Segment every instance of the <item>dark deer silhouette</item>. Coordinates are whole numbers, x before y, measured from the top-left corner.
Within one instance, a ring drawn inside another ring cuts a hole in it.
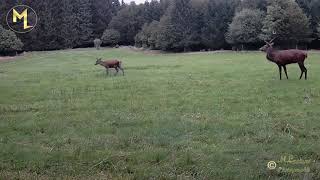
[[[121,65],[122,63],[121,61],[117,60],[108,60],[102,61],[102,59],[101,58],[97,58],[97,60],[95,64],[96,65],[100,65],[106,68],[106,72],[108,76],[109,74],[109,68],[114,68],[116,71],[115,75],[117,75],[119,71],[119,68],[122,72],[124,76],[124,71]]]
[[[296,63],[298,63],[299,66],[301,71],[300,80],[302,77],[304,73],[305,75],[305,79],[307,79],[307,70],[305,66],[304,67],[304,62],[307,57],[307,53],[301,50],[294,49],[286,50],[275,50],[273,47],[274,44],[273,41],[275,38],[269,42],[265,41],[267,43],[259,50],[266,52],[267,56],[266,56],[268,60],[278,65],[279,68],[280,80],[282,79],[282,66],[284,70],[287,78],[288,80],[287,68],[286,70],[286,65]]]

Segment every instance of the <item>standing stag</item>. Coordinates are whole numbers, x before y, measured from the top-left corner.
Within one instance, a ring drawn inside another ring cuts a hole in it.
[[[98,64],[106,68],[106,72],[108,76],[109,74],[109,68],[114,68],[116,71],[115,75],[117,75],[119,71],[119,68],[122,72],[124,76],[124,71],[121,65],[122,63],[121,61],[117,60],[108,60],[102,61],[102,59],[101,58],[97,58],[97,60],[95,64],[95,65],[99,65]]]
[[[305,66],[304,67],[304,62],[307,57],[307,53],[301,50],[294,49],[286,50],[275,50],[273,47],[274,44],[273,41],[275,38],[269,42],[265,41],[267,43],[259,50],[266,52],[267,56],[266,56],[269,61],[273,62],[278,65],[279,69],[280,77],[280,81],[282,78],[282,66],[284,70],[287,78],[288,80],[286,65],[296,63],[298,63],[299,66],[301,71],[300,80],[302,77],[304,72],[305,76],[305,79],[307,79],[307,70]]]

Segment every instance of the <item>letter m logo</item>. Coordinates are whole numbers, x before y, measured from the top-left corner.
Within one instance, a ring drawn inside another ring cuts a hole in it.
[[[25,9],[20,15],[14,8],[13,11],[13,22],[16,23],[18,18],[20,20],[23,18],[24,25],[23,28],[26,29],[33,27],[34,26],[29,26],[28,23],[28,9]]]

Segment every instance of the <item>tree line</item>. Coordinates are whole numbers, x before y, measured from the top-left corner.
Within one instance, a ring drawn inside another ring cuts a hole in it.
[[[4,26],[0,28],[0,52],[20,50],[27,51],[55,50],[82,47],[90,47],[101,39],[102,45],[111,46],[118,45],[133,45],[140,47],[170,51],[184,51],[230,49],[256,49],[265,40],[277,37],[277,42],[288,47],[303,45],[315,48],[320,47],[318,39],[320,35],[320,0],[314,0],[164,0],[147,2],[138,5],[134,3],[126,4],[117,0],[29,0],[2,0],[0,7],[0,12],[8,12],[14,5],[23,4],[30,6],[37,12],[39,19],[37,27],[28,34],[15,34],[7,31],[5,15],[1,15],[0,23]]]

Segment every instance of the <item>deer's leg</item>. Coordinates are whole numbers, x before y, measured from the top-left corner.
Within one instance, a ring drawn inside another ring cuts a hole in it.
[[[301,74],[299,79],[301,79],[303,75],[303,71],[300,66],[301,72]]]
[[[108,77],[109,73],[109,68],[106,68],[106,74]]]
[[[282,69],[280,65],[278,65],[279,69],[280,80],[282,80]]]
[[[116,72],[115,75],[116,76],[117,75],[119,71],[117,67],[115,67]]]
[[[298,63],[301,71],[300,80],[302,78],[303,74],[304,72],[305,74],[305,79],[307,79],[307,69],[305,67],[303,62],[299,63]]]
[[[286,77],[288,80],[288,76],[286,66],[285,65],[283,66],[285,73]]]
[[[120,66],[119,65],[119,68],[122,72],[124,77],[124,71],[122,67]]]
[[[307,74],[308,70],[305,68],[305,80],[307,80]]]
[[[307,69],[304,65],[304,63],[302,63],[304,70],[305,76],[305,80],[307,80],[307,72],[308,70]]]

